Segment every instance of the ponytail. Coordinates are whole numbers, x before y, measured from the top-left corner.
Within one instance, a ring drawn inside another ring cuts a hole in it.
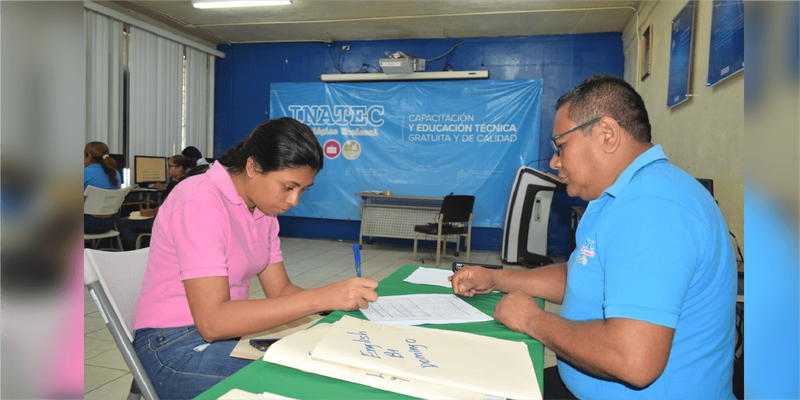
[[[226,152],[220,157],[217,160],[220,164],[233,171],[238,173],[244,170],[248,157],[248,156],[245,150],[245,141],[240,142]]]
[[[108,177],[112,187],[116,187],[120,185],[119,184],[116,174],[117,173],[116,168],[117,164],[115,160],[107,154],[104,154],[101,159],[101,164],[103,168],[104,172]]]
[[[292,118],[284,117],[283,118],[265,121],[259,125],[249,134],[247,138],[230,149],[217,160],[231,172],[235,174],[241,173],[246,168],[248,158],[252,158],[262,173],[306,166],[316,171],[323,169],[323,153],[321,145],[310,128],[306,125]]]

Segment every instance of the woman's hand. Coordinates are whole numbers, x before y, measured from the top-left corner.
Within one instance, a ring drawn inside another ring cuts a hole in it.
[[[379,297],[375,291],[378,286],[378,282],[374,280],[366,278],[354,278],[349,279],[331,284],[320,288],[322,297],[322,303],[328,305],[327,310],[332,310],[353,311],[357,309],[365,309],[369,307],[369,303],[374,301]]]

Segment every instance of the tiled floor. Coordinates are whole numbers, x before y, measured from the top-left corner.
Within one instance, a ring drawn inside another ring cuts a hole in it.
[[[98,311],[89,293],[85,291],[84,319],[85,341],[84,391],[86,399],[127,399],[132,377]],[[294,284],[306,288],[320,287],[338,281],[352,277],[354,273],[352,247],[352,242],[288,238],[283,238],[282,249],[288,274]],[[411,246],[370,245],[364,244],[362,252],[362,276],[377,280],[381,280],[406,264],[417,264],[412,261],[412,250]],[[501,264],[500,252],[472,251],[470,261],[477,263]],[[434,265],[433,249],[420,248],[420,258],[424,260],[424,265]],[[258,282],[255,278],[251,288],[251,298],[265,297]],[[556,362],[554,353],[545,348],[544,367],[554,366]],[[557,313],[561,307],[547,302],[544,310]],[[442,261],[442,265],[447,265],[456,260],[451,251]],[[511,269],[525,269],[517,265],[505,265]],[[463,259],[463,252],[458,259]]]

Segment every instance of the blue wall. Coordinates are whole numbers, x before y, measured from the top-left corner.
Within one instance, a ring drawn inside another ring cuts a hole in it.
[[[429,40],[365,41],[336,42],[329,46],[324,43],[292,43],[224,45],[217,47],[227,55],[216,63],[214,156],[218,156],[243,139],[257,125],[269,117],[270,84],[274,82],[319,82],[319,74],[334,74],[341,70],[349,73],[361,69],[374,72],[380,58],[386,58],[385,52],[398,52],[424,58],[435,58],[445,53],[463,39],[433,39]],[[605,73],[623,76],[624,58],[621,33],[489,38],[468,38],[448,56],[427,63],[425,71],[442,71],[448,63],[455,70],[489,70],[490,79],[543,79],[543,87],[539,159],[530,161],[529,165],[542,171],[555,172],[548,167],[552,151],[549,143],[555,114],[554,105],[559,96],[592,74]],[[359,222],[292,217],[280,217],[282,236],[358,240]],[[567,197],[564,192],[555,194],[551,212],[548,255],[567,255],[569,248],[571,207],[586,205],[581,199]],[[499,251],[502,244],[502,228],[478,228],[473,230],[472,249]],[[379,240],[375,241],[408,244],[412,241]],[[350,45],[351,51],[340,51],[343,45]]]

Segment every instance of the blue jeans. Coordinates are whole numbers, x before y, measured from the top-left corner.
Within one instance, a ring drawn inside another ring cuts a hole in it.
[[[230,357],[231,352],[237,343],[237,339],[217,341],[209,344],[202,337],[195,326],[173,328],[148,328],[136,330],[134,348],[154,386],[157,393],[161,399],[190,399],[195,397],[252,362],[248,360]]]
[[[139,234],[143,232],[152,232],[152,230],[154,219],[136,220],[132,220],[128,217],[122,217],[117,222],[117,227],[121,235],[126,246],[126,250],[134,250],[135,248],[136,240]]]
[[[117,220],[117,215],[113,215],[112,217],[105,218],[101,218],[86,214],[84,214],[84,233],[89,234],[93,234],[104,233],[114,228],[114,224]]]

